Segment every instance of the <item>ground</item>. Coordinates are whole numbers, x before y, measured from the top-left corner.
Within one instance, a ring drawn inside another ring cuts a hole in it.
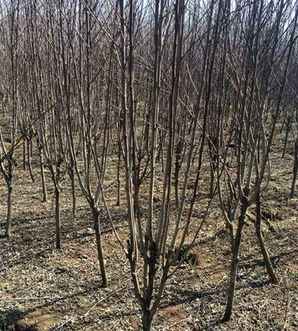
[[[129,278],[127,259],[118,244],[108,222],[104,218],[102,222],[104,235],[103,244],[109,281],[108,288],[102,288],[98,267],[90,211],[83,197],[78,194],[78,210],[75,220],[72,219],[70,189],[65,183],[62,196],[62,222],[63,226],[62,251],[54,249],[55,229],[53,210],[52,188],[49,186],[49,199],[47,203],[42,203],[38,166],[34,162],[35,184],[29,179],[28,171],[17,168],[13,197],[13,232],[11,240],[0,239],[0,330],[25,330],[25,326],[31,326],[31,330],[87,330],[138,330],[140,326],[140,312],[134,297],[132,284]],[[168,281],[161,309],[153,323],[154,330],[298,330],[298,266],[297,255],[298,221],[298,200],[288,198],[291,177],[292,157],[288,153],[283,160],[277,150],[272,161],[272,179],[266,195],[266,207],[272,215],[269,226],[263,225],[265,241],[280,281],[278,285],[271,285],[266,274],[260,252],[255,238],[253,225],[249,220],[245,229],[241,251],[241,256],[235,300],[235,307],[232,320],[224,324],[218,323],[223,314],[226,298],[226,290],[229,272],[230,248],[224,228],[220,211],[216,210],[210,215],[194,251],[198,257],[198,266],[183,264],[176,274]],[[116,207],[113,199],[115,186],[110,185],[107,196],[115,224],[122,239],[127,237],[126,213],[124,205]],[[2,179],[0,194],[1,203],[0,210],[1,226],[5,221],[5,207],[6,195],[5,186]],[[122,202],[126,196],[122,191]]]

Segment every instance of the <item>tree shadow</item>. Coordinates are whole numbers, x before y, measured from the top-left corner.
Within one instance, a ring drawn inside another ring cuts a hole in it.
[[[96,289],[102,288],[101,282],[91,282],[84,290],[78,291],[62,297],[51,299],[46,299],[46,302],[36,305],[31,308],[22,311],[16,308],[9,309],[5,310],[0,310],[0,330],[3,331],[19,330],[26,331],[38,331],[37,326],[33,325],[27,325],[22,321],[26,316],[39,310],[44,310],[42,309],[48,308],[58,303],[81,296],[86,296],[93,292]],[[108,316],[104,317],[108,319]],[[20,320],[22,323],[18,323]],[[45,299],[40,298],[44,301]]]
[[[217,326],[223,325],[222,316],[224,311],[224,307],[226,303],[227,286],[225,284],[215,287],[198,290],[178,288],[173,289],[169,294],[170,300],[167,302],[162,303],[160,309],[163,309],[192,303],[198,301],[198,308],[202,316],[206,316],[201,322],[203,323],[199,326],[194,326],[194,330],[215,330]],[[243,289],[253,289],[262,288],[270,284],[270,281],[267,279],[263,279],[259,280],[248,280],[242,283],[238,283],[236,287],[236,291]],[[219,307],[211,313],[208,309],[208,307],[214,305]],[[237,297],[237,291],[236,294]]]
[[[256,268],[257,266],[264,267],[265,267],[265,263],[263,259],[251,259],[250,260],[251,256],[247,256],[244,260],[244,261],[239,263],[239,268]],[[292,250],[283,251],[278,254],[272,255],[270,258],[273,265],[275,268],[279,263],[281,258],[286,258],[294,254],[294,255],[297,254],[298,250],[298,249],[290,249]]]
[[[161,304],[161,309],[183,304],[188,304],[199,299],[200,300],[208,298],[211,299],[212,296],[217,295],[223,292],[223,288],[222,286],[210,289],[204,289],[200,291],[191,290],[185,289],[178,289],[176,288],[174,292],[170,294],[173,299],[169,302]]]
[[[47,308],[56,304],[57,303],[61,302],[78,297],[83,295],[85,296],[91,293],[95,290],[97,290],[103,288],[101,282],[93,282],[87,286],[85,287],[87,288],[81,291],[77,291],[68,295],[61,297],[47,300],[44,304],[37,305],[23,312],[23,316],[25,316],[37,310]]]
[[[4,310],[0,310],[0,329],[1,331],[20,330],[17,325],[18,321],[24,318],[24,313],[16,308],[11,308],[13,309]],[[33,326],[29,327],[31,326],[25,327],[25,325],[22,329],[22,330],[27,331],[37,331],[37,329]]]
[[[4,252],[6,248],[19,253],[17,254],[2,254],[2,263],[8,268],[27,264],[29,262],[37,258],[42,258],[48,253],[55,251],[55,223],[52,217],[39,217],[32,219],[22,219],[14,220],[15,227],[20,224],[22,224],[21,228],[17,228],[18,231],[9,238],[0,235],[0,247],[0,251]],[[61,229],[62,243],[69,243],[73,241],[82,241],[82,239],[94,238],[93,222],[89,210],[84,210],[84,215],[80,215],[76,221],[72,223],[71,210],[64,210],[61,215],[62,223]],[[126,213],[121,212],[113,215],[114,227],[117,228],[125,227]],[[113,229],[106,217],[101,215],[102,234],[104,235],[113,231]]]

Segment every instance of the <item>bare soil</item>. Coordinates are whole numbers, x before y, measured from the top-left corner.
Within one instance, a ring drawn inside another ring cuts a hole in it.
[[[36,183],[31,182],[28,172],[18,168],[13,192],[13,234],[10,240],[0,238],[0,330],[75,330],[79,331],[106,330],[138,330],[140,326],[140,312],[135,300],[127,261],[105,217],[101,220],[104,234],[103,246],[106,257],[106,264],[109,280],[109,288],[101,288],[91,216],[88,206],[78,190],[78,208],[76,219],[72,220],[70,187],[66,181],[62,196],[62,204],[63,247],[60,252],[54,249],[55,231],[53,201],[53,189],[49,185],[49,199],[47,203],[42,203],[39,171],[37,163],[33,163]],[[228,323],[223,324],[219,323],[225,307],[227,283],[229,274],[230,248],[228,238],[222,230],[224,226],[219,209],[212,212],[202,231],[199,241],[194,250],[198,257],[198,266],[192,266],[185,263],[168,282],[160,311],[154,322],[154,330],[298,330],[298,199],[288,199],[292,164],[292,156],[288,153],[283,160],[277,150],[272,161],[272,178],[266,197],[266,209],[271,216],[270,223],[263,225],[265,241],[280,281],[279,285],[271,285],[268,281],[263,262],[255,237],[253,223],[248,220],[243,239],[233,319]],[[110,185],[107,191],[108,201],[120,236],[124,241],[127,236],[127,229],[124,192],[122,192],[122,207],[115,207],[116,184],[113,186],[114,175],[110,174]],[[0,195],[0,218],[1,226],[5,224],[6,204],[6,191],[4,182],[1,178]]]

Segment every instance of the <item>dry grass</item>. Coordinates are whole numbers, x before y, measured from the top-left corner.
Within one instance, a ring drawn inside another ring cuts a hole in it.
[[[31,182],[27,173],[18,168],[15,182],[13,216],[13,235],[10,241],[0,239],[0,328],[7,324],[30,325],[39,330],[139,330],[139,310],[134,298],[132,286],[129,277],[127,262],[107,222],[103,219],[104,242],[103,246],[106,256],[106,265],[110,283],[108,288],[101,289],[91,220],[87,204],[78,190],[78,212],[75,221],[72,220],[70,187],[66,184],[62,197],[63,249],[59,252],[54,249],[54,224],[51,194],[47,203],[41,203],[41,192],[37,165],[34,161],[34,172],[36,176],[36,183]],[[282,161],[277,153],[272,162],[272,179],[266,199],[267,206],[276,217],[271,222],[276,232],[264,225],[264,235],[281,283],[275,286],[268,283],[260,253],[254,237],[254,229],[250,222],[245,229],[235,303],[235,309],[232,321],[225,324],[218,323],[224,309],[225,301],[225,290],[228,278],[230,251],[228,239],[221,230],[224,226],[219,211],[215,211],[203,229],[199,244],[195,247],[194,252],[198,256],[199,262],[197,266],[183,265],[168,283],[160,312],[154,323],[154,330],[298,330],[298,265],[297,261],[298,213],[298,199],[288,200],[288,195],[291,171],[290,154]],[[107,196],[121,239],[127,238],[125,207],[115,207],[115,191],[116,187],[113,183],[115,169],[111,168],[109,172],[109,186]],[[5,201],[6,195],[4,183],[1,179],[0,198],[1,202],[0,211],[1,222],[5,222]],[[122,202],[125,198],[124,190],[122,191]]]

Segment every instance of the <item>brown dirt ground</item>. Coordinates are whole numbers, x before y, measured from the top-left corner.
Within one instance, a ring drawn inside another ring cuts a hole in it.
[[[52,330],[90,330],[139,330],[140,313],[134,297],[126,259],[107,223],[103,221],[104,240],[103,245],[106,256],[106,264],[109,280],[109,288],[101,289],[91,218],[88,207],[82,196],[78,192],[78,210],[76,218],[73,222],[71,215],[71,198],[68,184],[65,184],[62,200],[63,248],[60,252],[54,249],[54,227],[52,191],[49,187],[49,202],[42,203],[37,164],[33,167],[37,182],[32,184],[27,171],[17,170],[14,194],[13,221],[13,233],[11,241],[0,239],[0,328],[7,324],[18,324],[20,331],[24,325],[29,325],[40,331]],[[278,285],[269,284],[260,253],[254,235],[254,229],[251,223],[246,226],[242,246],[233,320],[224,324],[217,323],[224,311],[229,267],[230,250],[228,240],[221,230],[224,225],[219,211],[213,212],[203,229],[199,242],[195,249],[199,259],[198,266],[182,265],[176,274],[169,280],[162,303],[162,307],[154,322],[154,330],[298,330],[298,262],[297,257],[298,221],[298,199],[288,200],[291,171],[291,155],[287,154],[285,158],[281,160],[279,151],[274,157],[272,163],[272,178],[265,203],[275,216],[271,223],[276,231],[271,231],[264,224],[264,236],[280,280]],[[121,238],[127,238],[126,216],[124,207],[115,207],[113,200],[115,185],[108,189],[107,195],[113,216]],[[6,195],[4,182],[1,178],[0,197],[0,222],[5,223],[5,203]],[[114,176],[110,173],[110,183]],[[122,202],[125,195],[122,191]],[[15,330],[11,327],[7,330]]]

